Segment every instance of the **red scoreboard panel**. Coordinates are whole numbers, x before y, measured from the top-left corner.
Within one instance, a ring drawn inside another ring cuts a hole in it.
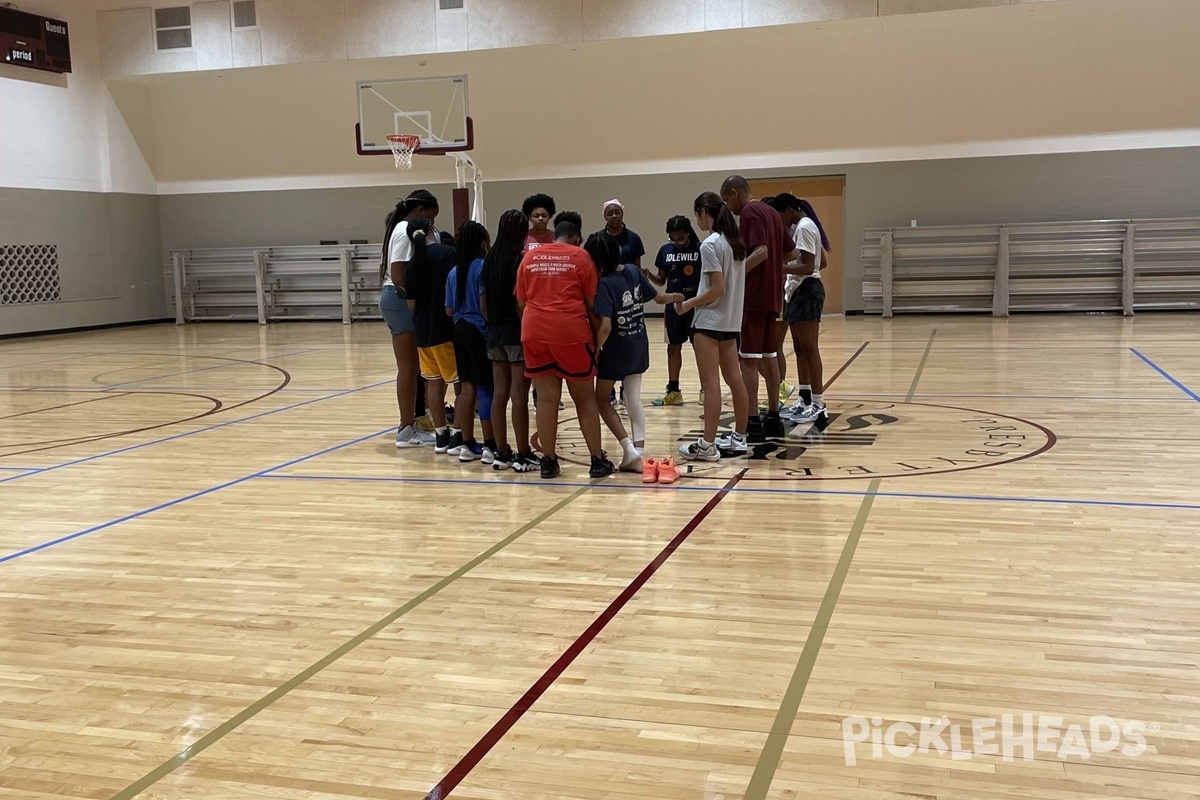
[[[68,27],[66,22],[47,18],[5,7],[0,7],[0,63],[22,66],[58,73],[71,73],[71,64]]]

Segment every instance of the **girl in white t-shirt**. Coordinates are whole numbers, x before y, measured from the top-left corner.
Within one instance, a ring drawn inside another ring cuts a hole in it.
[[[396,447],[401,448],[434,444],[435,436],[418,429],[416,422],[416,401],[418,382],[418,355],[414,331],[413,315],[404,286],[405,272],[413,253],[413,241],[407,236],[408,221],[420,216],[434,221],[439,211],[438,200],[428,190],[418,189],[398,204],[388,216],[380,269],[381,288],[379,308],[390,330],[397,371],[397,398],[400,420],[395,442]]]
[[[719,461],[722,449],[739,455],[747,452],[745,428],[749,413],[749,397],[742,379],[737,347],[742,320],[746,274],[745,269],[746,247],[740,238],[735,216],[717,194],[706,191],[695,200],[694,209],[697,224],[701,231],[712,233],[700,244],[701,276],[697,295],[675,306],[677,313],[682,316],[695,309],[693,324],[695,334],[693,346],[704,397],[704,432],[698,441],[679,448],[680,456],[687,460]],[[732,392],[734,412],[734,431],[718,440],[717,433],[722,404],[721,377]]]
[[[823,253],[830,250],[829,241],[811,204],[787,192],[772,198],[770,203],[781,215],[791,230],[801,258],[784,266],[787,276],[784,317],[790,331],[796,358],[800,396],[798,402],[784,413],[798,423],[815,423],[821,427],[829,423],[823,395],[823,367],[819,349],[819,327],[826,295],[820,274]]]

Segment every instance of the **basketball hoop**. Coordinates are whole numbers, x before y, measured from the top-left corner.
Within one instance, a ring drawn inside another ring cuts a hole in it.
[[[394,157],[396,169],[411,170],[413,153],[420,147],[421,137],[417,135],[405,134],[391,134],[386,137]]]

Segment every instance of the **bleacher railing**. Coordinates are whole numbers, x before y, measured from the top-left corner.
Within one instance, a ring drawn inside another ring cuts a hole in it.
[[[173,306],[177,325],[190,321],[225,319],[257,320],[261,325],[276,320],[299,319],[340,320],[347,325],[358,319],[378,319],[380,244],[228,248],[200,248],[172,251],[170,264],[166,265],[168,302]]]
[[[865,230],[862,243],[864,311],[890,317],[897,313],[988,312],[1003,318],[1012,312],[1119,311],[1127,315],[1143,310],[1200,309],[1200,218],[1159,219],[872,229]]]

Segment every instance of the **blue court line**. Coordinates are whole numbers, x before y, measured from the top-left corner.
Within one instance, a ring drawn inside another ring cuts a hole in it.
[[[393,426],[337,445],[321,450],[251,474],[144,509],[72,534],[67,535],[0,557],[0,564],[83,537],[188,501],[215,493],[221,490],[247,482],[268,472],[286,468],[309,460],[380,436],[393,430]]]
[[[1132,353],[1157,372],[1193,400],[1200,403],[1200,396],[1136,349],[1134,348],[1128,348]]]
[[[864,497],[868,495],[903,499],[940,500],[968,502],[996,502],[1188,510],[1200,510],[1200,504],[1107,500],[940,494],[935,493],[875,492],[844,490],[822,490],[818,489],[750,487],[743,483],[728,490],[732,493]],[[598,489],[641,491],[687,491],[712,492],[715,488],[710,485],[681,484],[661,485],[602,483],[543,482],[539,479],[511,481],[443,478],[343,476],[329,475],[291,475],[273,474],[275,470],[267,470],[255,478],[342,482],[356,482],[481,485],[492,486],[519,486],[549,488],[560,487],[575,488],[590,487]]]
[[[269,416],[312,404],[388,385],[395,384],[393,379],[366,386],[343,391],[293,404],[274,410],[262,412],[249,416],[216,424],[185,432],[95,455],[76,459],[41,469],[34,474],[40,474],[93,461],[163,443],[189,437],[209,431]],[[29,476],[29,473],[0,479],[0,485]]]
[[[1163,397],[1146,396],[1130,397],[1080,395],[1063,395],[1059,396],[1018,394],[971,394],[925,393],[918,392],[914,395],[914,399],[919,398],[952,399],[1000,399],[1023,400],[1048,400],[1134,402],[1138,401],[1149,402],[1160,402],[1178,400],[1177,396]],[[861,397],[886,399],[891,398],[905,398],[904,393],[875,393],[851,392],[846,396],[850,399]]]
[[[1114,353],[1124,350],[1125,346],[1118,345],[1082,347],[1067,345],[1013,345],[1007,344],[985,345],[963,345],[947,344],[943,345],[939,343],[939,350],[945,349],[948,353],[1001,352],[1054,352],[1066,355],[1075,353],[1083,355]],[[887,345],[885,350],[880,350],[875,352],[923,352],[925,344],[915,344],[924,340],[905,340],[905,343],[890,343],[877,339],[872,339],[873,344]],[[828,345],[822,341],[821,350],[842,347],[850,349],[851,345]]]

